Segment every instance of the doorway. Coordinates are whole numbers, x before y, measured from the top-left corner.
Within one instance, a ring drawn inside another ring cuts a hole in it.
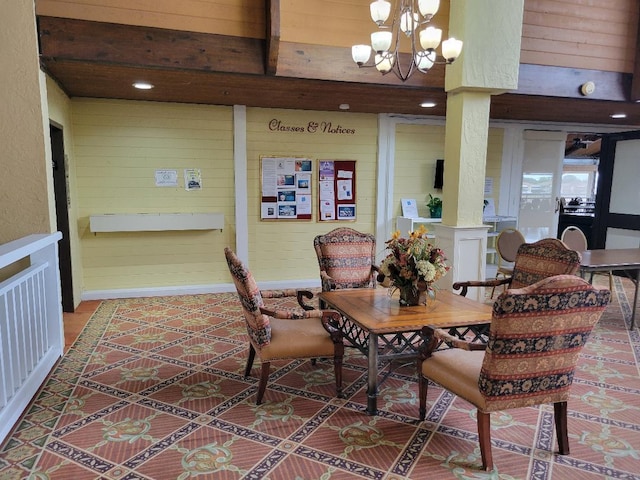
[[[69,204],[66,161],[64,148],[63,129],[50,123],[50,131],[53,171],[53,178],[57,229],[62,233],[62,238],[58,245],[62,300],[62,308],[64,312],[74,312],[73,285],[72,277],[71,254],[68,208]]]
[[[640,190],[637,185],[640,174],[640,164],[637,153],[640,148],[640,130],[620,133],[604,135],[602,141],[602,150],[599,167],[599,175],[595,208],[596,220],[594,224],[594,248],[618,249],[623,248],[640,248]]]
[[[549,131],[525,130],[524,135],[524,147],[520,205],[518,227],[528,244],[544,238],[555,237],[557,229],[562,166],[566,136],[565,132]]]

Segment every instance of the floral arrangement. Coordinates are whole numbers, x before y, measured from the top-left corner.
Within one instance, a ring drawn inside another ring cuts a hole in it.
[[[403,293],[407,294],[411,292],[414,296],[420,291],[424,291],[432,288],[432,284],[446,274],[450,268],[446,263],[446,257],[444,251],[430,243],[426,236],[427,231],[422,224],[417,231],[411,232],[408,238],[401,237],[399,231],[394,232],[391,239],[385,242],[389,253],[380,266],[380,273],[389,278],[391,286],[401,291],[401,304],[403,300]]]

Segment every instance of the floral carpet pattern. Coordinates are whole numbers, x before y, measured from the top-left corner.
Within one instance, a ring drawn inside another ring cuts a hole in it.
[[[366,358],[348,347],[344,367],[344,399],[335,398],[332,364],[328,361],[275,363],[262,406],[254,405],[259,364],[253,366],[252,378],[242,376],[249,347],[236,294],[220,294],[103,301],[67,355],[56,366],[11,435],[0,447],[0,479],[182,479],[385,479],[640,479],[640,338],[638,328],[629,332],[632,283],[616,276],[614,298],[583,351],[569,403],[570,456],[557,456],[552,406],[504,411],[492,415],[493,452],[496,468],[483,473],[477,439],[475,408],[437,387],[430,388],[426,421],[418,421],[417,385],[413,365],[393,366],[379,389],[379,416],[366,416]]]

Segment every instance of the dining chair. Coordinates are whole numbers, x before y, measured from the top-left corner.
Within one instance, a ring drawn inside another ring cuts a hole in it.
[[[588,242],[586,237],[582,230],[575,226],[568,226],[563,231],[561,235],[561,240],[571,249],[581,252],[588,249]],[[613,275],[611,271],[607,272],[592,272],[590,276],[590,281],[592,281],[594,274],[604,275],[608,275],[609,285],[609,289],[613,292]]]
[[[595,287],[580,277],[573,275],[559,275],[546,278],[527,287],[506,290],[497,299],[493,306],[488,342],[483,344],[464,341],[443,330],[425,326],[421,332],[425,339],[418,362],[419,392],[419,418],[425,420],[428,382],[432,381],[477,407],[477,425],[483,469],[488,471],[493,469],[490,414],[497,411],[553,403],[557,441],[560,455],[569,454],[567,422],[567,403],[576,365],[581,350],[610,300],[610,290]],[[443,342],[452,348],[436,348]]]
[[[509,278],[513,273],[513,267],[519,247],[526,242],[522,233],[515,228],[506,228],[499,233],[496,239],[496,249],[498,256],[498,262],[496,274],[496,278]],[[493,298],[495,291],[495,287],[492,288],[491,298]]]
[[[515,260],[512,275],[506,278],[471,281],[456,282],[451,286],[455,290],[460,290],[460,295],[466,296],[469,287],[477,287],[494,288],[503,285],[507,288],[519,288],[530,285],[544,278],[555,275],[566,274],[576,275],[579,269],[581,256],[577,251],[568,248],[561,240],[553,238],[546,238],[533,243],[523,243],[518,249]]]
[[[241,304],[249,339],[249,353],[244,376],[249,377],[256,354],[261,362],[261,372],[256,400],[256,404],[261,404],[269,378],[271,361],[279,360],[333,358],[337,396],[342,397],[342,368],[344,349],[341,332],[338,327],[339,313],[331,310],[305,310],[297,308],[285,309],[270,309],[265,306],[264,299],[272,299],[298,296],[298,302],[303,291],[293,289],[260,291],[251,273],[230,248],[225,248],[225,257]]]
[[[348,227],[339,227],[325,234],[316,236],[313,243],[320,271],[321,289],[325,292],[339,289],[356,288],[376,288],[378,268],[375,262],[375,252],[376,244],[374,235],[360,232]],[[303,304],[304,309],[309,307]],[[324,307],[321,302],[320,307]]]

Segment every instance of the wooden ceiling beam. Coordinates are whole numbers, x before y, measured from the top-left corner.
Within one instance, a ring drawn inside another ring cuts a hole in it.
[[[340,103],[349,103],[353,112],[444,116],[445,112],[444,65],[435,66],[427,75],[417,74],[404,83],[391,75],[382,76],[376,69],[360,69],[352,62],[348,48],[280,42],[279,0],[269,0],[268,5],[269,15],[268,40],[262,40],[48,17],[38,17],[42,65],[70,96],[162,101],[335,111]],[[624,101],[632,87],[630,75],[595,71],[521,64],[519,90],[492,97],[491,119],[556,122],[640,125],[640,104]],[[584,98],[577,89],[587,79],[596,82],[596,93]],[[157,88],[143,92],[132,89],[130,84],[139,80],[151,81]],[[609,114],[623,110],[629,116],[622,122],[610,119]],[[436,101],[438,107],[427,110],[420,108],[420,102]]]
[[[38,17],[41,58],[48,60],[72,60],[107,64],[139,66],[153,68],[165,68],[255,74],[263,75],[265,71],[264,63],[265,53],[264,40],[208,34],[71,19],[48,17]]]
[[[266,22],[267,30],[266,35],[267,43],[266,74],[272,76],[276,75],[278,67],[278,63],[280,43],[280,31],[281,27],[280,18],[280,0],[266,0]]]

